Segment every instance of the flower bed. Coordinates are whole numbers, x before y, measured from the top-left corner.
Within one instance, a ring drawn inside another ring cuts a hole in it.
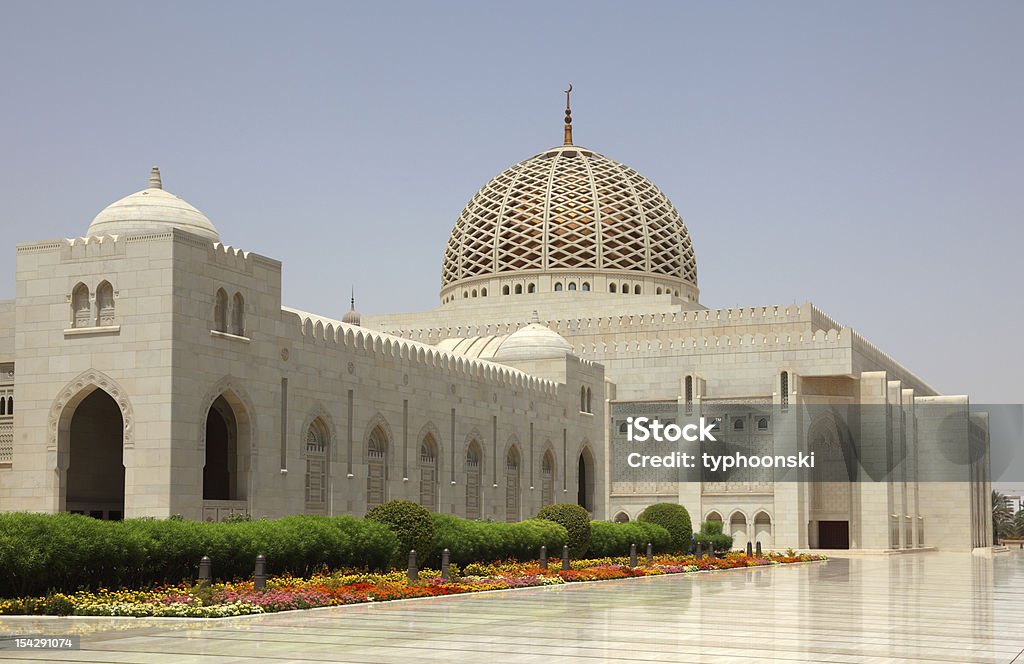
[[[453,579],[443,581],[438,570],[423,570],[417,583],[408,583],[406,571],[375,573],[348,570],[317,574],[307,579],[285,576],[270,579],[265,590],[255,590],[252,581],[230,582],[207,587],[179,585],[140,590],[106,590],[0,600],[0,615],[34,614],[39,615],[195,617],[210,618],[330,606],[548,585],[783,564],[824,560],[825,556],[769,553],[759,558],[731,552],[725,558],[702,558],[662,554],[654,556],[653,564],[631,568],[627,557],[620,557],[572,561],[569,570],[561,570],[561,561],[553,558],[549,570],[542,570],[537,562],[499,562],[491,564],[470,563],[461,573],[452,565]]]

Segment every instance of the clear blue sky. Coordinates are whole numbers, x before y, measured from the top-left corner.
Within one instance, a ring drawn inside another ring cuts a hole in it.
[[[150,165],[160,164],[166,187],[207,213],[228,243],[284,261],[284,303],[331,316],[345,312],[351,283],[365,314],[435,307],[443,245],[460,209],[479,187],[504,167],[561,141],[562,89],[573,82],[576,141],[640,170],[668,194],[685,218],[695,243],[703,304],[713,307],[811,302],[850,325],[944,392],[970,393],[975,401],[1024,402],[1021,296],[1024,195],[1024,4],[1017,2],[581,3],[567,2],[256,3],[4,2],[0,16],[0,193],[8,260],[0,297],[12,297],[14,243],[80,235],[103,206],[144,186]]]

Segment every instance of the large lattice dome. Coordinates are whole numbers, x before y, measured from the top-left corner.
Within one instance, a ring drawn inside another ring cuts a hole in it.
[[[658,188],[633,169],[586,148],[569,144],[547,150],[508,168],[485,185],[465,207],[453,228],[444,254],[441,297],[444,303],[476,297],[565,291],[643,294],[670,294],[696,302],[698,296],[695,254],[687,229],[674,206]]]

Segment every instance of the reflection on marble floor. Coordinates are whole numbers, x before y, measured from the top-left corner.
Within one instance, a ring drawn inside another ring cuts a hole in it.
[[[629,580],[335,608],[202,622],[161,619],[67,618],[0,618],[0,632],[10,634],[83,634],[81,651],[64,653],[0,651],[0,658],[51,661],[168,663],[289,662],[495,662],[673,662],[677,661],[724,662],[1015,662],[1024,663],[1024,551],[987,558],[951,553],[860,557],[799,566]]]

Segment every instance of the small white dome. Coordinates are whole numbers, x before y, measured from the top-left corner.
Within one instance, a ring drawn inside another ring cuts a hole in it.
[[[499,362],[503,361],[549,359],[558,359],[574,352],[570,343],[560,335],[549,328],[537,322],[533,322],[511,334],[502,342],[494,354],[493,359]]]
[[[134,232],[155,232],[164,231],[171,227],[181,229],[216,242],[220,241],[218,231],[209,219],[190,204],[174,194],[163,190],[158,168],[154,167],[150,176],[149,187],[110,204],[95,217],[89,227],[86,235],[118,235]]]

